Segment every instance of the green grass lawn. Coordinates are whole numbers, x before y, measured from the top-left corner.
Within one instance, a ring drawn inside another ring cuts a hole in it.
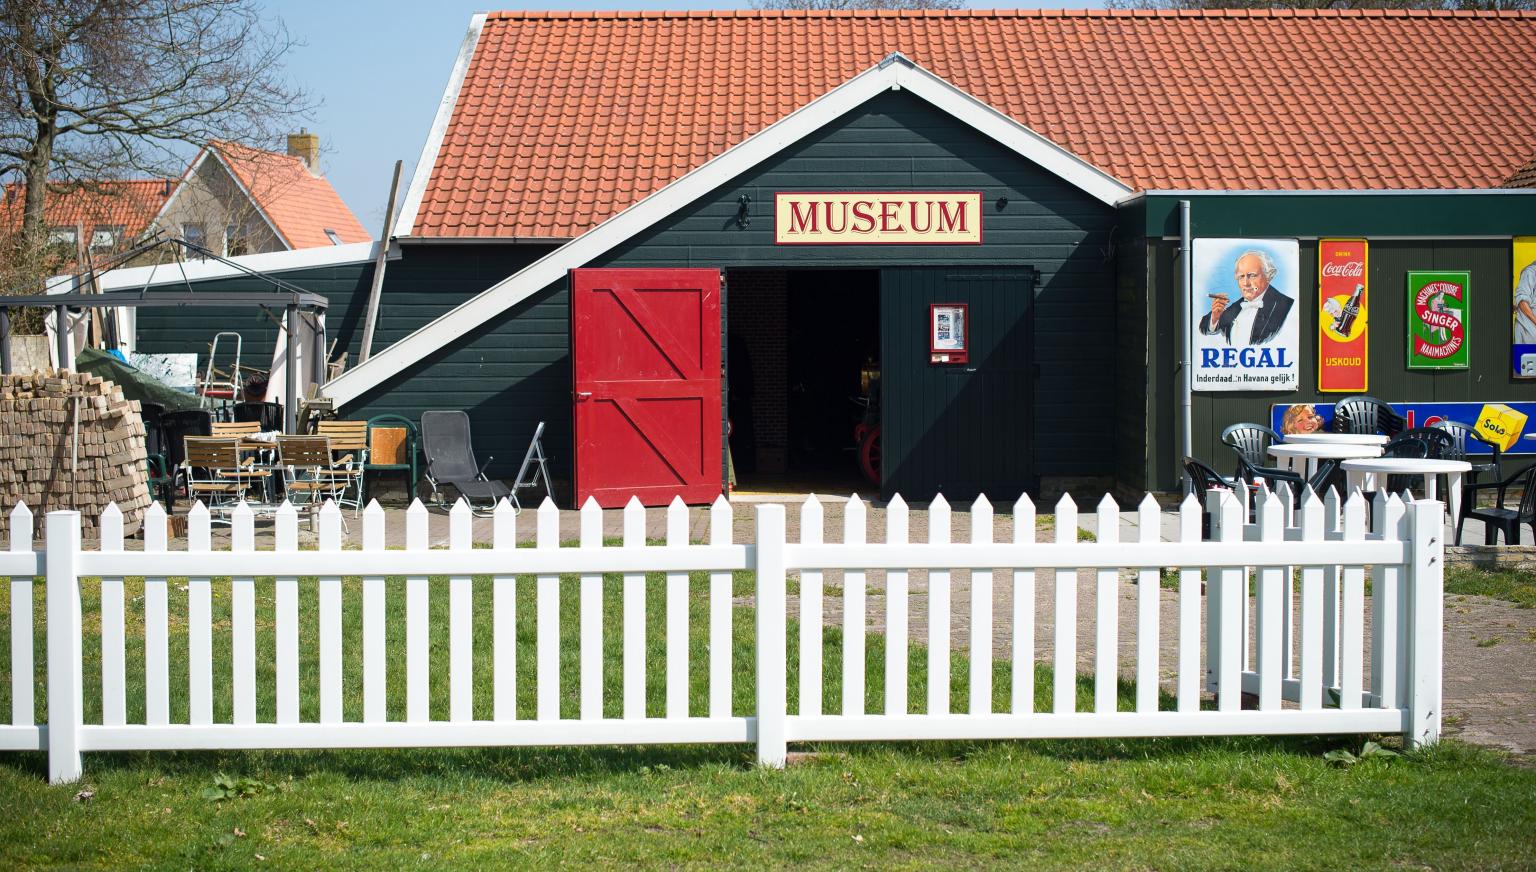
[[[82,784],[49,787],[43,754],[0,754],[0,868],[486,868],[584,863],[684,866],[1028,866],[1048,868],[1317,868],[1390,867],[1507,868],[1536,866],[1536,772],[1474,747],[1447,741],[1431,751],[1340,766],[1323,759],[1330,749],[1360,750],[1363,737],[818,745],[808,760],[781,772],[756,769],[750,746],[630,748],[87,754]],[[695,573],[691,601],[691,705],[700,714],[707,701],[707,579]],[[258,718],[273,717],[273,587],[265,578],[258,582]],[[664,580],[648,579],[649,711],[661,715],[664,686]],[[359,581],[346,585],[344,685],[346,718],[361,718]],[[478,579],[475,594],[475,715],[490,717],[490,581]],[[433,716],[447,716],[447,581],[432,580]],[[519,715],[534,714],[533,583],[519,581]],[[229,717],[229,587],[214,583],[215,718]],[[128,581],[129,721],[142,717],[142,583]],[[303,713],[317,717],[315,588],[306,581],[301,601]],[[171,585],[173,720],[186,717],[185,590]],[[562,714],[577,714],[576,596],[562,595]],[[752,710],[752,614],[739,608],[735,616],[735,711]],[[619,713],[619,584],[605,584],[607,712]],[[841,634],[830,627],[825,633],[825,699],[831,708],[840,697]],[[869,636],[868,708],[883,708],[883,639]],[[99,645],[86,642],[87,720],[99,720]],[[392,654],[403,637],[403,581],[388,581]],[[391,718],[404,716],[403,657],[395,655],[389,668]],[[919,711],[925,699],[923,650],[912,650],[910,700]],[[952,679],[954,708],[965,706],[968,664],[957,652]],[[87,635],[97,632],[98,586],[83,584]],[[1009,663],[998,663],[994,677],[995,707],[1007,708]],[[790,711],[795,711],[797,628],[790,627]],[[1037,673],[1037,708],[1049,707],[1050,673]],[[0,681],[0,712],[9,712],[9,672]],[[0,663],[8,664],[8,625],[0,628]],[[209,798],[222,775],[227,791],[245,798]],[[1079,707],[1091,706],[1091,682],[1078,686]],[[0,584],[0,614],[9,614],[9,586]],[[1130,708],[1135,686],[1121,687],[1121,705]],[[751,590],[744,573],[734,580],[738,595]],[[35,590],[37,618],[44,608],[41,583]]]
[[[1536,608],[1536,573],[1511,570],[1490,570],[1461,566],[1453,566],[1446,569],[1444,587],[1446,594],[1480,595],[1512,602],[1519,608]]]

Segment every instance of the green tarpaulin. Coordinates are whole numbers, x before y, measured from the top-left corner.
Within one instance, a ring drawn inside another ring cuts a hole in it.
[[[86,348],[76,354],[76,371],[98,376],[116,383],[122,390],[125,398],[160,404],[168,411],[188,410],[200,408],[199,398],[191,394],[176,390],[112,355],[96,349]]]

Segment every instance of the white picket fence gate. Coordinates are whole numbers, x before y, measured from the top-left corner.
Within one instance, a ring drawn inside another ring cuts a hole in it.
[[[1260,493],[1254,524],[1231,494],[1211,494],[1212,538],[1201,542],[1201,511],[1193,496],[1181,506],[1178,542],[1158,542],[1158,505],[1149,497],[1139,506],[1140,542],[1118,542],[1118,507],[1107,495],[1098,508],[1097,542],[1078,542],[1078,508],[1065,496],[1056,507],[1054,542],[1036,543],[1035,507],[1024,497],[1014,505],[1013,542],[994,543],[993,509],[983,497],[972,506],[970,542],[951,542],[950,510],[941,497],[929,506],[927,543],[909,542],[909,512],[899,497],[887,507],[885,543],[867,544],[866,505],[848,502],[841,542],[825,542],[821,504],[813,498],[801,505],[799,542],[786,542],[784,506],[757,505],[753,544],[732,543],[731,507],[722,499],[711,508],[708,544],[689,543],[687,508],[668,508],[666,545],[646,545],[644,509],[634,502],[624,510],[623,546],[603,546],[600,509],[591,504],[580,512],[580,546],[560,548],[557,510],[548,502],[536,512],[536,548],[514,548],[516,516],[505,506],[494,515],[492,548],[473,549],[468,508],[453,509],[447,550],[427,548],[427,514],[418,502],[408,513],[404,550],[385,551],[384,513],[375,503],[363,513],[362,550],[343,550],[339,511],[328,505],[319,516],[317,551],[298,551],[298,521],[290,507],[276,516],[275,550],[256,550],[252,513],[234,513],[230,550],[212,551],[208,512],[194,508],[187,551],[168,551],[163,512],[150,510],[142,552],[123,550],[122,517],[113,506],[102,517],[99,549],[83,550],[77,513],[49,512],[45,549],[33,550],[31,513],[20,505],[12,514],[10,552],[0,552],[0,575],[11,575],[11,725],[0,727],[0,750],[47,750],[52,781],[79,779],[83,751],[705,743],[756,743],[759,762],[780,767],[789,741],[974,739],[1396,732],[1413,745],[1434,741],[1440,732],[1442,509],[1438,502],[1378,498],[1369,532],[1366,503],[1357,492],[1343,505],[1311,495],[1293,512],[1288,495]],[[732,712],[732,574],[755,572],[755,712]],[[472,576],[492,576],[493,718],[472,719]],[[536,717],[517,719],[515,577],[536,576]],[[665,717],[646,717],[645,572],[665,574]],[[126,723],[124,577],[144,577],[144,722]],[[81,577],[100,577],[101,723],[83,723]],[[689,571],[708,571],[708,712],[689,712]],[[361,577],[362,720],[343,721],[343,577]],[[579,717],[560,717],[561,574],[579,575]],[[867,572],[886,572],[884,711],[865,710]],[[842,570],[843,696],[834,714],[822,698],[824,573]],[[927,570],[927,714],[908,713],[909,577]],[[968,707],[950,711],[953,570],[970,570]],[[1117,711],[1119,595],[1122,569],[1137,571],[1134,711]],[[1159,575],[1164,567],[1177,567],[1177,658],[1169,708],[1159,710]],[[1096,570],[1092,711],[1077,711],[1078,570]],[[300,594],[318,597],[318,676],[318,721],[300,722]],[[993,711],[994,591],[1012,585],[1011,708]],[[213,581],[230,585],[230,671],[216,687],[232,701],[230,722],[214,724]],[[46,724],[34,723],[33,577],[46,577]],[[171,688],[170,578],[186,578],[187,687]],[[786,573],[799,571],[799,713],[788,714]],[[448,662],[434,662],[429,647],[429,576],[448,576]],[[603,635],[622,637],[622,717],[604,717]],[[1054,640],[1037,658],[1035,585],[1039,571],[1054,571]],[[255,578],[275,577],[274,650],[256,650]],[[274,657],[275,722],[257,722],[257,657]],[[405,720],[387,719],[386,663],[404,656]],[[622,573],[622,621],[604,627],[603,573]],[[405,576],[404,627],[386,623],[385,576]],[[429,676],[447,665],[449,719],[429,719]],[[1033,711],[1036,660],[1054,669],[1052,710]],[[187,723],[169,723],[171,694],[188,693]],[[1370,666],[1365,647],[1367,573],[1372,581]],[[1201,710],[1202,688],[1215,694],[1215,709]],[[1292,601],[1293,568],[1299,568],[1299,607]],[[1243,691],[1257,695],[1257,710],[1242,708]]]

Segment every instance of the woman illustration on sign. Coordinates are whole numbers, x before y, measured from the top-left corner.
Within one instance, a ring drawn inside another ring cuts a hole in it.
[[[1536,344],[1536,261],[1532,261],[1521,272],[1515,288],[1514,299],[1514,344]]]

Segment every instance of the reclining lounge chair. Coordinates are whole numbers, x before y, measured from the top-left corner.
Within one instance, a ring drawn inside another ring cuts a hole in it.
[[[501,481],[487,479],[483,471],[494,458],[488,458],[485,463],[477,466],[471,439],[470,421],[466,413],[459,411],[426,411],[421,416],[421,436],[427,463],[426,475],[432,489],[434,501],[441,505],[444,501],[439,489],[443,485],[451,485],[470,505],[475,512],[490,512],[500,500],[511,495],[513,491]]]

